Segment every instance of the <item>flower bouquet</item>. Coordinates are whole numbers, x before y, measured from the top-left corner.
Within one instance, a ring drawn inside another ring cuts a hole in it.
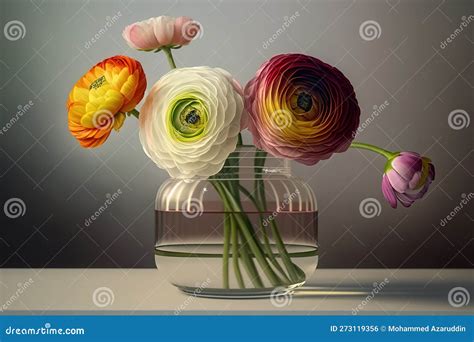
[[[151,87],[140,111],[136,109],[146,90],[146,78],[141,63],[129,57],[119,56],[108,58],[91,68],[74,86],[67,101],[69,130],[84,148],[102,146],[113,130],[118,131],[127,117],[133,116],[139,120],[140,141],[147,156],[159,167],[167,171],[171,178],[160,187],[156,201],[156,224],[157,236],[155,253],[158,267],[163,269],[174,284],[183,290],[198,295],[225,297],[265,296],[275,292],[285,292],[302,285],[316,268],[318,255],[317,232],[317,206],[313,191],[301,180],[291,176],[289,159],[310,166],[353,147],[384,155],[387,161],[382,179],[382,192],[389,205],[396,209],[398,201],[406,208],[425,194],[434,177],[434,167],[430,160],[414,152],[392,152],[369,144],[353,141],[359,125],[360,110],[353,87],[340,70],[314,57],[301,54],[280,54],[265,62],[243,89],[227,70],[207,66],[177,67],[172,52],[190,43],[201,31],[201,24],[187,17],[176,18],[161,16],[126,26],[122,36],[131,48],[143,51],[165,53],[171,69]],[[254,145],[243,145],[241,131],[249,129]]]

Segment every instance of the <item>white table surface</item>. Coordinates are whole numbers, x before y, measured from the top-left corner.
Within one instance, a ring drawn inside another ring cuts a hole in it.
[[[305,287],[297,291],[282,304],[276,306],[270,299],[250,299],[230,300],[199,298],[182,293],[167,281],[163,274],[153,269],[1,269],[0,277],[0,314],[56,314],[60,313],[83,314],[249,314],[353,314],[353,310],[360,304],[359,314],[473,314],[472,302],[460,307],[451,306],[448,300],[448,292],[455,287],[463,287],[471,297],[474,293],[473,271],[469,269],[408,269],[404,270],[388,269],[318,269]],[[93,297],[94,291],[105,287],[111,290],[111,294],[106,306],[94,304]],[[381,283],[386,277],[389,283],[372,298],[367,301],[367,295],[374,289],[374,282]],[[31,283],[21,294],[15,293],[26,281]]]

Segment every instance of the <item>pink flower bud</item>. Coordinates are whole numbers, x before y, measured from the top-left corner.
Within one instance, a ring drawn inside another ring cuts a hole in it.
[[[427,191],[431,183],[435,177],[435,169],[430,159],[421,156],[415,152],[401,152],[393,158],[388,161],[385,170],[382,180],[382,191],[385,198],[393,208],[397,208],[397,200],[405,207],[411,206],[415,200],[422,198]]]

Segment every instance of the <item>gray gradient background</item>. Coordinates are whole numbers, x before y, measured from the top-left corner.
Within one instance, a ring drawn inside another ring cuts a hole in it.
[[[459,130],[451,129],[448,123],[449,112],[463,108],[470,116],[473,111],[473,22],[444,49],[439,46],[461,23],[461,17],[474,14],[472,1],[232,1],[81,1],[1,0],[1,29],[10,20],[20,20],[27,27],[24,39],[10,41],[0,32],[0,65],[1,75],[0,126],[4,126],[14,115],[18,106],[34,101],[33,107],[0,138],[0,205],[12,197],[21,198],[26,204],[26,215],[12,220],[0,211],[0,267],[153,267],[154,219],[153,203],[157,188],[167,175],[147,159],[140,146],[136,120],[128,119],[119,134],[113,134],[103,147],[93,150],[82,150],[67,130],[67,116],[64,105],[68,92],[77,79],[96,62],[113,55],[125,54],[139,60],[145,69],[150,87],[168,68],[164,55],[134,51],[121,39],[121,32],[128,23],[160,15],[188,15],[199,21],[204,29],[204,36],[174,54],[178,66],[204,65],[219,66],[229,70],[244,85],[262,62],[278,52],[301,52],[315,56],[341,69],[354,85],[362,111],[361,122],[370,117],[373,107],[388,101],[389,105],[357,138],[394,150],[415,150],[431,157],[437,168],[437,178],[425,199],[409,209],[392,209],[384,202],[380,189],[383,158],[353,150],[311,167],[294,165],[294,173],[308,180],[317,195],[320,209],[319,230],[321,252],[320,267],[472,267],[472,237],[473,207],[471,202],[443,228],[439,222],[461,201],[461,194],[472,193],[473,161],[473,124]],[[368,196],[378,199],[382,205],[381,214],[371,219],[361,217],[359,203]],[[119,189],[123,193],[101,217],[87,228],[83,221],[96,211],[107,197]],[[376,20],[381,28],[380,38],[370,41],[361,40],[359,26],[367,20]],[[296,10],[300,15],[266,50],[263,45]],[[89,49],[84,45],[119,11],[122,15]]]

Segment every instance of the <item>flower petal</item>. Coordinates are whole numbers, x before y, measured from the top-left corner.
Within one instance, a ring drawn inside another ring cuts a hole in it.
[[[156,48],[159,44],[154,34],[153,28],[150,24],[146,24],[136,24],[132,25],[127,31],[124,31],[124,37],[131,47],[141,50],[152,50]]]
[[[142,98],[146,87],[146,78],[140,63],[126,56],[114,56],[95,65],[80,79],[76,83],[69,95],[66,104],[66,108],[68,112],[68,126],[71,133],[83,147],[96,147],[105,142],[113,128],[118,129],[122,126],[125,116],[124,112],[134,108]]]
[[[394,170],[407,181],[411,180],[413,176],[416,172],[421,171],[422,166],[422,162],[421,158],[417,153],[411,152],[402,152],[396,157],[391,161],[391,165]]]
[[[384,196],[384,197],[388,202],[392,208],[396,208],[397,206],[397,199],[394,190],[390,184],[390,183],[386,175],[384,174],[382,178],[382,192]]]
[[[244,111],[243,99],[231,75],[222,69],[206,67],[194,67],[174,69],[163,76],[153,87],[146,99],[140,114],[140,140],[146,153],[159,167],[167,170],[170,176],[180,178],[208,177],[218,172],[223,166],[226,159],[235,149]]]
[[[349,146],[359,123],[360,111],[353,87],[348,79],[336,68],[310,56],[299,54],[282,54],[273,57],[262,65],[253,79],[249,81],[245,88],[245,108],[249,113],[248,127],[253,136],[255,145],[276,156],[293,159],[308,165],[314,165],[320,160],[327,159],[334,153],[346,151]]]
[[[161,16],[155,19],[155,23],[153,27],[154,34],[160,46],[165,46],[172,45],[172,40],[174,33],[174,18],[166,16]]]
[[[410,207],[415,201],[417,199],[410,195],[405,193],[406,194],[401,193],[397,193],[396,195],[401,204],[405,207]]]
[[[421,171],[417,171],[410,180],[408,184],[408,188],[411,189],[416,189],[421,178]]]
[[[396,192],[402,193],[406,191],[408,187],[408,184],[406,180],[399,174],[394,170],[392,169],[393,170],[389,170],[385,173],[392,187],[393,187]]]

